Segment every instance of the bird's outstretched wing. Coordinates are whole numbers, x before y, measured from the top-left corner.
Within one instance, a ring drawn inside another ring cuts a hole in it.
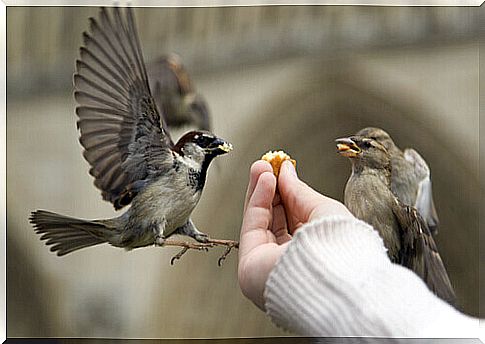
[[[171,53],[156,60],[148,64],[149,78],[150,85],[155,101],[162,113],[163,119],[167,126],[177,128],[186,125],[194,125],[200,130],[211,131],[210,117],[208,109],[204,99],[201,95],[196,92],[190,77],[181,60],[177,54]]]
[[[426,162],[416,150],[412,149],[406,149],[404,152],[404,158],[414,167],[414,171],[418,182],[418,190],[416,200],[414,205],[426,222],[432,234],[437,234],[438,230],[439,221],[433,200],[431,179],[430,174],[430,170]]]
[[[442,260],[439,254],[433,238],[425,222],[416,209],[405,205],[396,198],[393,207],[393,211],[400,225],[401,237],[401,264],[409,268],[419,275],[436,295],[451,304],[455,304],[456,300],[455,294]]]
[[[80,58],[76,62],[76,72],[74,76],[75,98],[79,106],[75,109],[79,119],[77,124],[81,134],[80,141],[85,150],[83,154],[91,166],[90,173],[95,179],[94,185],[102,191],[103,199],[110,201],[117,210],[128,204],[143,185],[146,178],[153,173],[161,173],[171,163],[173,143],[167,131],[160,124],[160,116],[150,91],[146,70],[131,8],[126,8],[124,17],[119,8],[115,7],[111,16],[105,8],[101,8],[98,20],[90,17],[90,32],[83,32],[84,46],[80,48]]]

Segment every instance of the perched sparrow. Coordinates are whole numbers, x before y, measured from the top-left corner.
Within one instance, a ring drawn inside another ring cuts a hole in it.
[[[344,202],[353,215],[373,226],[379,233],[388,251],[388,255],[393,262],[398,263],[412,270],[419,275],[436,295],[448,302],[453,304],[455,300],[455,295],[446,271],[432,236],[426,223],[414,207],[403,204],[391,191],[391,162],[389,154],[385,147],[374,139],[361,136],[353,136],[336,140],[338,152],[342,155],[349,158],[352,164],[352,173],[345,187]]]
[[[202,243],[210,241],[207,235],[197,230],[190,217],[201,196],[209,165],[214,158],[231,150],[232,145],[208,132],[198,131],[188,132],[174,145],[164,125],[160,125],[160,115],[151,93],[131,8],[127,8],[124,17],[119,8],[113,8],[113,17],[102,7],[98,20],[90,18],[90,33],[83,33],[84,45],[80,50],[80,59],[75,62],[77,72],[74,76],[75,98],[79,105],[75,110],[79,118],[77,124],[81,134],[80,142],[85,149],[83,155],[91,166],[90,173],[95,179],[94,185],[102,191],[103,199],[111,202],[116,210],[130,204],[130,208],[119,217],[100,220],[81,220],[41,210],[31,213],[31,222],[44,241],[60,256],[82,248],[104,243],[129,249],[151,245],[164,245],[165,239],[174,234],[187,235]]]
[[[404,204],[415,207],[426,222],[431,232],[436,235],[438,229],[439,221],[433,200],[432,189],[432,185],[430,175],[430,170],[425,160],[420,156],[418,152],[411,148],[405,149],[403,153],[395,144],[387,132],[379,128],[368,127],[359,131],[356,135],[371,138],[382,144],[387,150],[390,155],[392,167],[391,176],[391,190]]]
[[[210,116],[207,104],[203,96],[195,92],[191,80],[178,55],[174,54],[162,57],[148,65],[148,71],[150,86],[156,103],[162,113],[168,127],[176,128],[186,125],[193,125],[199,129],[209,131],[211,130]]]

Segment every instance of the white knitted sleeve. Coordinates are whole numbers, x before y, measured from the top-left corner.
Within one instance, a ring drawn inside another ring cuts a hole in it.
[[[411,337],[447,337],[478,338],[479,320],[462,314],[432,294],[421,279],[411,271],[390,261],[382,241],[377,232],[369,225],[359,220],[345,217],[325,217],[304,226],[297,232],[289,246],[272,271],[266,283],[265,294],[265,304],[266,312],[275,324],[300,335],[329,337],[334,336]]]

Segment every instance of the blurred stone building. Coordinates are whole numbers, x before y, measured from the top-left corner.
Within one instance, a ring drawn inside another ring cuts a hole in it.
[[[177,8],[141,8],[134,10],[146,62],[168,52],[180,53],[199,91],[206,96],[213,115],[214,131],[234,143],[235,151],[212,165],[206,189],[193,218],[201,229],[215,237],[238,238],[249,165],[269,149],[283,148],[297,160],[300,177],[321,192],[341,200],[351,164],[335,154],[334,139],[370,125],[386,128],[401,147],[413,146],[426,158],[432,170],[435,199],[441,223],[437,242],[464,311],[477,316],[479,303],[479,211],[481,183],[479,179],[479,8],[292,6]],[[217,264],[218,250],[207,253],[191,252],[173,266],[168,261],[177,252],[170,248],[145,248],[129,252],[103,245],[58,258],[35,235],[27,220],[31,210],[42,208],[84,218],[110,218],[115,212],[93,185],[77,139],[71,79],[83,32],[88,26],[88,17],[98,15],[96,7],[9,7],[7,13],[8,112],[7,117],[7,268],[8,336],[177,338],[285,335],[242,295],[237,285],[237,256],[232,254],[221,269]]]

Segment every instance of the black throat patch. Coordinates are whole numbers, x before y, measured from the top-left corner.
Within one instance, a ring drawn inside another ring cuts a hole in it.
[[[206,156],[203,162],[200,170],[189,168],[188,181],[188,185],[195,189],[196,193],[197,192],[202,190],[205,184],[207,171],[210,164],[214,157],[210,155],[206,155]]]
[[[199,170],[196,170],[191,168],[189,169],[188,178],[188,186],[192,187],[197,192],[202,190],[204,186],[205,182],[205,173]]]

